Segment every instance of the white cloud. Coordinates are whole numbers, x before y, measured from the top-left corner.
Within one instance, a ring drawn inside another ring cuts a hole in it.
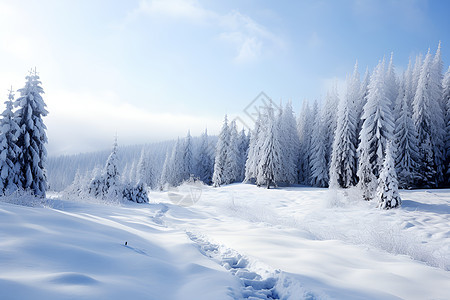
[[[217,37],[221,40],[233,46],[235,50],[235,54],[234,61],[240,63],[253,61],[269,53],[275,49],[280,49],[284,47],[283,41],[262,25],[258,23],[250,17],[235,10],[222,15],[205,8],[196,0],[141,0],[138,7],[130,13],[126,19],[126,23],[142,15],[153,16],[165,16],[170,18],[181,19],[196,22],[204,23],[205,26],[215,27],[218,32]]]
[[[283,42],[268,30],[248,16],[237,11],[233,11],[230,13],[220,17],[219,22],[224,31],[224,32],[220,34],[220,38],[235,45],[237,53],[234,61],[243,62],[252,61],[260,57],[264,54],[263,50],[267,49],[280,48],[282,47]]]

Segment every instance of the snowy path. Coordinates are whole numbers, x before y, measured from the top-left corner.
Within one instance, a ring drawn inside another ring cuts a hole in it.
[[[150,193],[151,205],[126,204],[121,206],[109,206],[52,199],[48,203],[52,208],[33,208],[0,203],[0,281],[1,299],[65,299],[72,298],[95,299],[357,299],[447,299],[450,294],[449,250],[450,242],[450,190],[403,192],[404,206],[401,210],[381,211],[373,208],[372,203],[358,201],[352,190],[345,198],[322,189],[302,188],[288,188],[269,191],[243,184],[214,189],[205,187],[200,201],[191,207],[182,207],[172,204],[166,193],[154,192]]]

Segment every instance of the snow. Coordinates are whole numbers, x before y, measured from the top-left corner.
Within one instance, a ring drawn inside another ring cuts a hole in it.
[[[166,192],[149,192],[150,204],[125,203],[115,205],[63,200],[56,193],[41,203],[34,203],[35,208],[0,202],[0,289],[3,299],[210,299],[314,299],[447,299],[450,291],[450,189],[401,191],[402,208],[385,211],[376,208],[377,203],[362,201],[358,189],[336,190],[301,187],[278,188],[269,190],[246,184],[234,184],[218,188],[203,186],[200,200],[192,206],[185,207],[174,205]]]

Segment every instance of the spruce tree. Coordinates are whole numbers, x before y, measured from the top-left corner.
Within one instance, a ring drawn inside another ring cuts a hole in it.
[[[443,112],[441,102],[442,93],[441,88],[441,82],[439,85],[439,75],[440,55],[438,51],[437,56],[434,60],[429,50],[422,65],[422,67],[413,103],[413,119],[418,133],[419,159],[420,160],[419,173],[423,176],[419,182],[419,186],[424,187],[436,187],[443,179],[443,172],[442,168],[443,160],[443,133],[444,127]]]
[[[120,177],[118,169],[118,150],[117,137],[116,135],[114,142],[112,151],[107,160],[103,173],[106,189],[108,192],[109,196],[117,196],[119,191],[120,180],[119,182]]]
[[[445,120],[446,127],[445,144],[445,153],[446,179],[445,181],[447,186],[450,186],[450,67],[449,67],[444,77],[443,84],[443,101],[446,105]]]
[[[146,152],[144,148],[141,151],[140,157],[137,165],[138,183],[142,183],[146,186],[153,188],[155,187],[154,171],[153,170],[149,155]]]
[[[190,134],[190,130],[189,129],[186,137],[184,141],[183,156],[183,160],[181,170],[181,175],[182,181],[188,180],[190,177],[194,172],[194,166],[193,147],[192,138]]]
[[[310,161],[310,145],[312,132],[313,112],[310,107],[308,101],[305,100],[300,114],[298,120],[297,125],[300,143],[299,148],[299,176],[298,174],[299,183],[304,184],[309,184],[310,176],[310,167],[309,163]]]
[[[356,174],[357,170],[357,159],[356,155],[357,139],[356,135],[357,127],[357,122],[354,109],[358,104],[360,100],[360,86],[359,75],[356,64],[352,76],[347,79],[347,91],[345,97],[340,101],[338,112],[337,126],[334,139],[330,169],[330,186],[346,188],[356,184],[357,180]]]
[[[261,145],[259,160],[257,167],[258,171],[256,179],[256,183],[258,186],[265,185],[269,189],[272,184],[275,188],[282,178],[282,151],[279,136],[277,123],[275,119],[272,106],[267,109],[267,122],[262,135],[260,135]]]
[[[46,109],[46,105],[41,95],[44,93],[36,69],[26,76],[26,82],[25,87],[19,90],[21,96],[13,103],[16,108],[15,116],[16,122],[20,129],[17,139],[17,146],[20,148],[17,160],[19,168],[18,173],[18,184],[19,188],[30,192],[36,196],[44,198],[46,195],[47,185],[47,181],[45,168],[46,164],[47,152],[45,146],[47,142],[46,129],[42,117],[45,117],[48,113]]]
[[[388,209],[395,208],[401,205],[401,199],[398,190],[398,184],[397,177],[394,164],[392,144],[390,141],[387,146],[384,160],[382,168],[379,175],[377,193],[378,207],[384,209]]]
[[[212,179],[213,183],[215,187],[221,186],[222,184],[226,184],[227,180],[228,180],[226,172],[226,165],[229,147],[230,140],[230,136],[228,123],[227,116],[225,116],[224,121],[219,137],[216,147],[215,159],[214,166],[214,171]]]
[[[258,172],[257,168],[257,164],[259,157],[260,150],[260,146],[258,142],[260,141],[260,136],[262,133],[263,125],[262,123],[263,121],[261,113],[258,113],[258,116],[255,122],[254,128],[250,137],[248,153],[246,162],[245,167],[245,177],[244,182],[249,182],[252,178],[256,178]]]
[[[359,156],[359,166],[368,163],[373,171],[373,174],[377,177],[383,164],[386,145],[387,141],[392,140],[392,136],[394,128],[394,124],[392,116],[391,100],[388,97],[383,60],[379,62],[372,74],[369,86],[367,101],[364,107],[363,120],[364,120],[360,134],[360,146],[358,150]],[[361,145],[364,145],[368,161],[362,161],[362,150]]]
[[[231,120],[229,128],[229,141],[225,163],[225,167],[224,172],[226,176],[225,184],[229,184],[238,181],[241,173],[241,170],[239,164],[240,160],[239,145],[239,138],[236,126],[235,120]]]
[[[237,180],[238,181],[242,182],[245,178],[245,165],[248,154],[249,146],[249,138],[244,129],[242,129],[239,135],[238,147],[239,159],[238,166],[239,172]]]
[[[319,187],[327,187],[329,180],[329,170],[327,166],[325,138],[326,136],[325,124],[324,124],[322,112],[317,114],[314,123],[311,142],[311,185]]]
[[[411,70],[409,67],[403,79],[397,101],[396,108],[396,113],[394,137],[396,153],[394,153],[396,170],[398,176],[399,186],[402,188],[410,188],[414,187],[419,177],[417,173],[419,155],[416,134],[416,129],[412,117],[412,110],[409,105],[411,96],[408,92],[412,77],[407,74],[411,74]]]
[[[6,107],[2,114],[2,118],[0,121],[0,174],[1,178],[0,183],[0,194],[9,195],[18,189],[18,173],[17,173],[19,166],[17,163],[17,158],[19,154],[20,150],[16,143],[17,143],[17,135],[20,129],[19,128],[14,117],[13,108],[14,95],[12,89],[9,92],[8,99],[5,103]]]
[[[282,180],[288,184],[293,184],[298,182],[298,171],[297,169],[299,157],[299,145],[300,143],[296,125],[295,117],[293,112],[292,105],[291,101],[289,101],[282,110],[279,120],[280,125],[279,126],[280,144],[281,142],[283,153],[283,166],[282,166],[284,174]]]
[[[196,163],[196,173],[200,180],[204,183],[208,185],[212,184],[212,177],[214,164],[213,163],[212,154],[210,153],[210,149],[207,131],[205,128],[205,132],[202,134],[201,139],[200,147],[197,158]]]

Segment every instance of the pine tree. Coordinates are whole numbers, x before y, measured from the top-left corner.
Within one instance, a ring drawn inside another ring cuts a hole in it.
[[[279,119],[279,129],[280,141],[283,152],[283,165],[282,167],[284,175],[282,180],[288,184],[293,184],[298,182],[298,172],[297,168],[299,157],[299,145],[300,143],[298,133],[297,131],[295,118],[292,107],[292,103],[289,101],[281,112],[281,115]]]
[[[184,182],[182,181],[188,179],[183,177],[184,163],[184,156],[185,150],[184,143],[178,138],[174,146],[173,147],[169,162],[168,169],[168,179],[167,183],[172,186],[177,186]]]
[[[141,151],[140,157],[137,166],[138,182],[143,184],[151,188],[154,188],[155,186],[154,172],[152,166],[149,155],[146,152],[144,148]]]
[[[389,209],[397,207],[401,205],[401,199],[398,190],[398,184],[397,177],[394,164],[392,144],[393,143],[389,142],[386,148],[386,152],[385,157],[381,171],[379,176],[378,183],[377,194],[378,206],[383,209]]]
[[[338,106],[340,101],[339,98],[336,85],[334,85],[332,89],[328,91],[325,104],[323,121],[324,123],[324,139],[326,155],[327,166],[327,170],[330,170],[330,168],[332,157],[332,151],[334,139],[335,134],[337,126]]]
[[[399,85],[398,87],[398,82],[397,78],[395,74],[395,70],[393,62],[393,53],[391,53],[390,61],[388,67],[386,74],[386,91],[388,99],[391,101],[391,110],[393,110],[395,106],[398,95]]]
[[[433,116],[432,121],[432,134],[431,139],[433,147],[434,157],[434,163],[436,170],[436,184],[441,185],[444,181],[445,141],[444,141],[446,132],[445,131],[445,104],[443,101],[443,86],[442,88],[443,76],[442,72],[443,64],[441,54],[441,43],[439,42],[438,48],[434,57],[431,65],[430,82],[431,86],[430,88],[432,97],[431,106]]]
[[[438,77],[439,69],[439,59],[433,59],[429,50],[423,63],[413,103],[413,118],[418,134],[419,157],[420,161],[419,172],[422,176],[419,185],[424,187],[431,186],[435,187],[442,180],[443,174],[442,170],[443,156],[442,150],[443,146],[443,130],[444,126],[443,115],[441,104],[442,91],[440,89],[441,84],[438,84],[439,76]]]
[[[120,182],[119,181],[120,177],[118,169],[118,152],[117,135],[114,142],[112,151],[107,160],[103,173],[106,189],[108,191],[109,195],[114,197],[118,195]]]
[[[330,186],[347,188],[356,184],[357,180],[356,174],[357,170],[356,162],[357,162],[356,152],[357,140],[356,134],[357,128],[357,121],[354,114],[355,113],[354,109],[360,100],[360,86],[359,75],[356,63],[352,76],[347,79],[347,89],[346,96],[341,101],[339,105],[338,114],[337,126],[334,139],[330,170]]]
[[[357,128],[356,135],[358,139],[358,146],[360,141],[359,138],[362,127],[363,121],[362,117],[363,113],[364,107],[366,103],[368,92],[368,86],[370,82],[370,73],[368,68],[366,68],[366,69],[363,80],[361,83],[360,96],[359,101],[356,107],[355,116],[355,117],[357,121]]]
[[[250,137],[248,154],[245,166],[245,177],[244,182],[249,182],[252,178],[256,178],[258,174],[257,165],[260,153],[260,146],[259,142],[263,127],[262,122],[262,116],[260,112],[255,122],[254,128]]]
[[[385,76],[384,60],[379,62],[372,74],[369,86],[369,90],[367,98],[367,102],[364,107],[363,120],[364,120],[360,134],[360,148],[362,144],[366,147],[368,162],[362,162],[362,148],[358,150],[360,159],[359,166],[366,163],[369,163],[374,175],[378,176],[384,161],[384,155],[387,141],[392,140],[392,136],[394,128],[394,123],[391,113],[391,101],[388,97]]]
[[[266,185],[268,190],[272,184],[275,188],[282,178],[282,172],[281,168],[282,164],[282,151],[279,136],[277,123],[275,119],[272,106],[267,109],[267,122],[265,127],[264,134],[260,135],[261,141],[261,146],[259,160],[257,168],[258,168],[258,173],[256,179],[257,186]]]
[[[446,107],[445,122],[446,126],[445,147],[445,165],[447,169],[446,170],[446,181],[445,181],[447,186],[450,186],[450,67],[449,67],[445,75],[443,82],[443,102],[446,103]]]
[[[20,130],[18,136],[17,145],[20,149],[18,157],[18,166],[20,166],[18,181],[19,188],[27,191],[31,191],[35,196],[44,198],[46,194],[47,184],[46,172],[45,170],[47,154],[45,143],[47,143],[46,128],[43,122],[42,118],[48,114],[44,101],[41,95],[44,93],[36,69],[26,77],[26,82],[25,87],[19,90],[21,96],[14,102],[14,106],[18,108],[15,113],[15,118]]]
[[[8,100],[5,102],[6,108],[2,114],[2,118],[0,121],[0,174],[1,178],[0,183],[0,193],[2,194],[9,195],[18,189],[18,178],[17,169],[18,171],[17,158],[20,150],[16,143],[17,143],[17,135],[20,129],[15,120],[13,110],[14,95],[12,89],[9,91]]]
[[[227,116],[225,116],[223,126],[221,131],[219,137],[216,147],[214,170],[212,181],[214,186],[217,187],[223,184],[225,184],[228,180],[226,172],[226,165],[229,147],[230,140],[230,136],[228,123]]]
[[[310,146],[312,130],[313,113],[309,105],[308,101],[304,100],[302,110],[299,116],[297,124],[298,131],[300,143],[299,149],[299,183],[304,184],[309,184],[310,174],[310,164],[309,166],[310,158]]]
[[[246,134],[244,129],[242,129],[239,135],[238,147],[239,159],[238,166],[239,172],[237,180],[238,181],[242,182],[244,180],[245,176],[245,165],[248,154],[249,146],[249,138]]]
[[[164,186],[165,185],[169,182],[170,176],[170,172],[169,168],[170,160],[169,154],[170,153],[166,152],[165,159],[163,165],[162,171],[159,183],[160,190],[163,190]]]
[[[411,96],[409,92],[412,78],[412,69],[409,67],[405,74],[398,96],[396,107],[396,114],[394,136],[396,153],[394,154],[395,160],[396,171],[398,175],[399,186],[402,188],[410,188],[414,187],[419,177],[417,173],[419,155],[416,134],[416,129],[412,117],[412,111],[408,103],[411,103]]]
[[[182,167],[181,171],[181,175],[182,181],[188,180],[193,173],[194,173],[194,168],[193,170],[194,165],[193,150],[192,138],[190,134],[190,130],[189,130],[186,137],[184,142],[183,157]]]
[[[196,173],[200,180],[204,183],[209,185],[212,183],[213,163],[212,155],[210,152],[210,146],[209,146],[207,130],[201,135],[201,142],[197,160],[196,161]]]
[[[325,126],[322,113],[318,113],[315,118],[311,142],[311,185],[319,187],[327,187],[329,180],[329,170],[327,166],[325,138],[326,134]]]
[[[241,172],[239,164],[240,160],[239,147],[239,138],[236,126],[235,120],[230,122],[229,131],[229,143],[225,163],[225,167],[224,171],[226,179],[224,183],[229,184],[238,181]]]

